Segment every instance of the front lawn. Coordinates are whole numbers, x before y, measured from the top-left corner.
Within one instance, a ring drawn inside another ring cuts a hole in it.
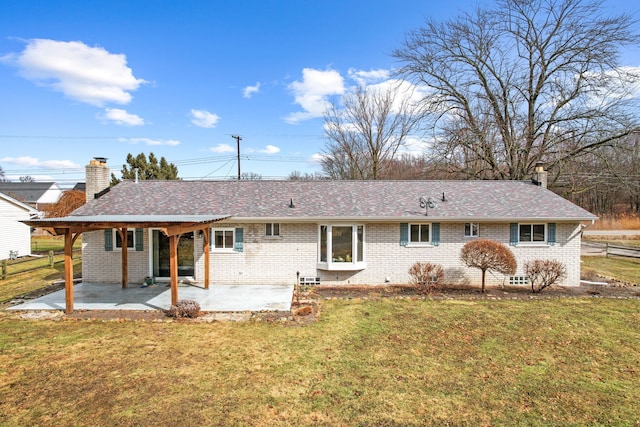
[[[303,327],[264,322],[241,323],[49,321],[18,320],[4,315],[0,319],[0,425],[497,425],[636,425],[640,420],[637,398],[640,393],[640,300],[634,299],[561,298],[528,300],[442,300],[396,299],[323,301],[321,320]]]

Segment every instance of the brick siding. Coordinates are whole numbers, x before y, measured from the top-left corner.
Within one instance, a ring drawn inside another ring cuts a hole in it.
[[[320,277],[322,284],[344,285],[349,284],[362,284],[407,283],[409,279],[408,270],[415,261],[438,263],[444,267],[446,282],[480,284],[480,270],[468,268],[460,263],[459,256],[462,246],[473,238],[464,237],[464,223],[440,223],[440,246],[400,246],[400,225],[396,223],[365,223],[365,260],[368,267],[359,271],[329,271],[317,269],[318,227],[317,223],[281,223],[279,237],[266,237],[264,223],[228,224],[216,224],[215,228],[244,228],[244,247],[242,252],[231,250],[221,251],[211,250],[210,263],[210,284],[287,284],[295,282],[297,271],[302,276]],[[510,246],[518,262],[517,275],[524,275],[524,261],[536,259],[555,259],[565,263],[568,274],[562,285],[579,286],[580,268],[580,225],[576,223],[556,223],[556,243],[552,245],[524,245]],[[83,277],[86,282],[102,283],[106,282],[119,283],[121,279],[120,251],[104,252],[104,233],[100,231],[83,233]],[[150,274],[149,231],[144,231],[144,252],[129,251],[129,279],[131,283],[142,283],[144,277]],[[493,239],[509,245],[509,223],[480,223],[479,237]],[[201,282],[204,276],[203,237],[195,235],[195,279]],[[493,285],[508,284],[508,276],[488,273],[487,284]]]

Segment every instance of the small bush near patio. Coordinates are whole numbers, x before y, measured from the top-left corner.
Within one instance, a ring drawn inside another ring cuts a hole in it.
[[[566,268],[564,264],[556,260],[542,260],[538,259],[536,260],[526,262],[524,267],[526,275],[529,276],[533,293],[538,293],[562,279],[566,277]]]
[[[198,302],[191,300],[185,300],[187,299],[177,301],[176,305],[172,305],[168,312],[168,317],[181,318],[197,318],[200,314],[201,307]]]
[[[410,284],[414,285],[429,291],[433,289],[433,287],[442,281],[444,277],[444,271],[441,265],[428,262],[416,262],[409,268]]]

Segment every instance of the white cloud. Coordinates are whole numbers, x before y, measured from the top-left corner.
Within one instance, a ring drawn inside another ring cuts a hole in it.
[[[126,110],[120,109],[110,108],[106,108],[104,114],[99,114],[98,118],[105,120],[114,122],[115,124],[127,126],[140,126],[145,124],[144,119],[143,119],[137,115],[128,113]]]
[[[318,153],[314,153],[309,160],[312,163],[320,163],[326,156],[326,155]]]
[[[407,80],[390,79],[378,83],[366,86],[366,92],[372,92],[385,93],[388,91],[393,91],[395,97],[393,106],[395,111],[397,112],[403,104],[418,106],[421,102],[429,93],[427,88],[415,85]]]
[[[423,156],[431,151],[433,146],[433,140],[426,140],[416,137],[409,136],[411,137],[406,138],[405,143],[398,151],[399,154],[404,154],[409,155],[413,157],[419,157]]]
[[[152,146],[168,145],[169,146],[176,146],[180,144],[180,141],[176,140],[161,140],[146,138],[120,138],[119,141],[128,142],[132,144],[136,144],[141,143]]]
[[[286,122],[293,124],[304,120],[321,117],[330,104],[327,98],[332,95],[342,95],[345,91],[343,78],[336,70],[328,70],[324,71],[308,68],[303,69],[303,76],[302,81],[295,81],[288,86],[295,97],[295,103],[299,105],[304,111],[295,112],[288,115],[285,119]]]
[[[130,92],[137,90],[145,81],[134,77],[131,69],[127,65],[126,55],[120,54],[113,54],[101,47],[91,47],[79,41],[66,42],[47,39],[32,39],[27,41],[27,45],[21,53],[4,56],[3,60],[18,67],[23,77],[40,85],[49,87],[64,94],[68,98],[93,105],[102,106],[106,103],[126,104],[130,102],[132,97]]]
[[[252,86],[248,86],[244,88],[243,93],[243,97],[246,98],[251,98],[253,94],[258,93],[260,88],[260,82],[257,82],[256,85]]]
[[[224,144],[222,143],[220,144],[219,144],[215,147],[210,147],[209,150],[213,152],[220,153],[232,152],[236,152],[236,149],[232,147],[228,144]]]
[[[279,152],[280,152],[280,148],[272,145],[268,145],[263,149],[258,151],[261,153],[268,154],[275,154]]]
[[[214,128],[217,124],[220,118],[217,114],[214,114],[204,110],[199,110],[193,109],[189,112],[191,112],[191,122],[195,125],[199,127],[206,128]]]
[[[372,70],[368,71],[358,70],[351,68],[348,72],[349,77],[357,82],[360,86],[364,86],[389,79],[390,74],[389,70],[382,69]]]
[[[34,167],[44,169],[62,169],[79,168],[79,165],[69,160],[48,160],[42,161],[37,158],[29,156],[22,156],[18,157],[10,157],[0,158],[0,162],[18,165],[23,166]]]

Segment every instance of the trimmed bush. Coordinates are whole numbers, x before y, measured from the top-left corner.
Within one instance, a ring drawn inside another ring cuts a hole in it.
[[[416,262],[409,268],[410,282],[412,284],[430,290],[436,285],[442,282],[444,275],[444,271],[441,265],[427,262]]]
[[[524,264],[525,272],[529,277],[533,293],[540,293],[543,289],[552,285],[558,281],[566,277],[566,268],[564,264],[555,260],[538,260],[529,261]]]
[[[176,318],[196,318],[200,315],[200,311],[201,307],[196,301],[190,300],[178,300],[176,305],[172,305],[168,312],[168,316]]]
[[[481,269],[482,275],[481,292],[485,292],[485,277],[487,271],[493,271],[507,275],[515,273],[517,266],[517,262],[515,257],[510,249],[502,243],[488,239],[476,239],[464,245],[461,251],[460,259],[469,267]]]

